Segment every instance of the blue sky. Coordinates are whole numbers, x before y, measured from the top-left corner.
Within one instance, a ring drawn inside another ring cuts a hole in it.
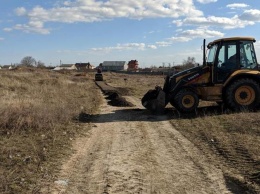
[[[57,66],[61,62],[65,64],[80,62],[89,62],[94,65],[110,60],[121,61],[138,60],[140,67],[179,65],[188,57],[195,57],[197,62],[202,62],[202,53],[201,48],[204,37],[207,42],[224,37],[237,36],[254,36],[257,41],[255,45],[258,58],[260,62],[260,5],[258,1],[254,0],[163,0],[71,0],[64,1],[60,0],[46,0],[42,1],[30,0],[0,0],[0,65],[19,63],[23,57],[30,56],[48,65]]]

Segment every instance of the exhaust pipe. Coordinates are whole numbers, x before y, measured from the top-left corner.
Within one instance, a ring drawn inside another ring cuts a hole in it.
[[[206,66],[206,39],[204,39],[203,44],[203,66]]]

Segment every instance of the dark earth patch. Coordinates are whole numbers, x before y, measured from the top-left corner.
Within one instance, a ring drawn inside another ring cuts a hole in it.
[[[229,190],[234,194],[243,194],[241,193],[248,194],[257,194],[257,191],[256,191],[249,185],[245,182],[243,182],[239,180],[236,178],[232,177],[228,175],[224,175],[225,180]]]
[[[127,90],[127,89],[118,88],[114,88],[114,87],[108,85],[103,81],[97,81],[96,83],[98,86],[107,97],[106,98],[108,101],[109,99],[108,104],[112,106],[125,107],[133,107],[134,105],[126,100],[125,98],[121,96],[121,92],[123,91],[123,93],[128,93]]]
[[[127,107],[133,107],[134,105],[126,100],[125,98],[118,94],[118,93],[115,92],[113,93],[108,96],[107,95],[107,99],[109,99],[108,104],[112,106]]]

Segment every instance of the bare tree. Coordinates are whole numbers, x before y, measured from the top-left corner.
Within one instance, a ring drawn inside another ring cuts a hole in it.
[[[30,56],[25,56],[27,57],[24,57],[21,61],[20,65],[23,66],[32,67],[36,65],[36,60],[34,58]]]
[[[183,62],[184,69],[186,69],[194,67],[196,64],[195,58],[193,57],[188,57],[186,61],[185,59]]]

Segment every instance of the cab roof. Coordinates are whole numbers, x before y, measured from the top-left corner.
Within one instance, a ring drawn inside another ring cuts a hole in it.
[[[251,41],[255,42],[256,41],[255,38],[251,37],[227,37],[229,38],[224,38],[215,40],[212,42],[208,43],[208,46],[213,45],[219,42],[224,41],[222,42],[231,41],[235,41],[239,40],[244,41],[242,40],[247,41]]]

